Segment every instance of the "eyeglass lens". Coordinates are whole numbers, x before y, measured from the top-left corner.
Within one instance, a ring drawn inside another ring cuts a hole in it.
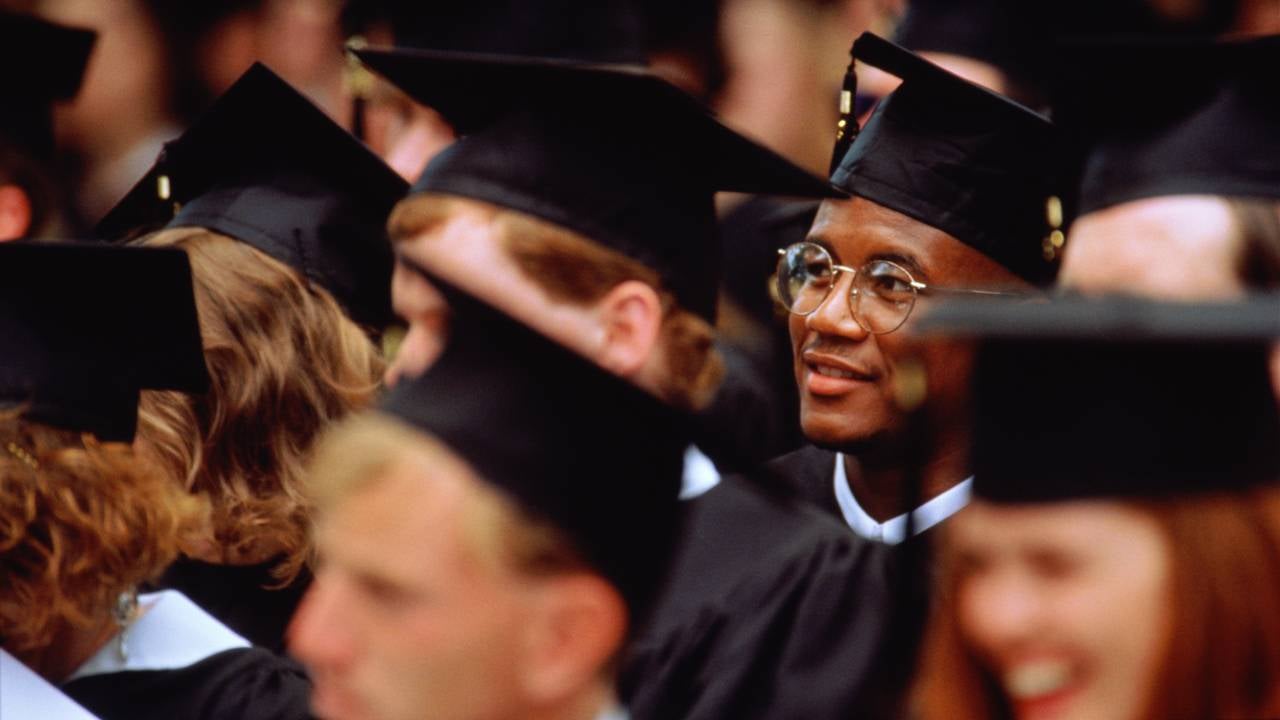
[[[848,298],[851,313],[858,324],[869,332],[880,334],[891,332],[903,324],[913,308],[916,294],[911,275],[904,268],[885,260],[873,260],[862,266],[855,275],[851,294]],[[811,243],[797,243],[787,248],[780,258],[777,275],[777,295],[784,306],[791,313],[805,315],[817,310],[837,283],[838,272],[828,251],[821,246]]]

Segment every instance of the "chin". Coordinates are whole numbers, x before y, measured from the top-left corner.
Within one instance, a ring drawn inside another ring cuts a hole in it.
[[[850,423],[845,416],[802,412],[801,425],[805,437],[813,444],[821,448],[837,451],[866,446],[877,434],[857,427],[855,423]]]

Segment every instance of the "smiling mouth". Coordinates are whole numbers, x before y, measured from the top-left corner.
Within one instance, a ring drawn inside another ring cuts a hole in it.
[[[860,377],[853,372],[821,365],[810,364],[811,370],[817,374],[827,377],[852,380]]]
[[[1006,691],[1013,700],[1023,702],[1042,698],[1059,693],[1071,684],[1074,674],[1071,666],[1067,661],[1054,660],[1024,663],[1004,673],[1003,683]]]

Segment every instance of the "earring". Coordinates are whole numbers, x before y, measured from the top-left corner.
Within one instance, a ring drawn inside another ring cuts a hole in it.
[[[117,650],[121,663],[128,660],[127,633],[136,615],[138,607],[138,601],[136,589],[131,589],[119,594],[115,605],[112,609],[112,615],[119,628],[117,636]]]

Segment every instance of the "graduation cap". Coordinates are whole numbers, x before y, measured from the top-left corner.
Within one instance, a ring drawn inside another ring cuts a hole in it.
[[[68,27],[45,21],[29,14],[0,10],[0,67],[6,68],[5,76],[4,101],[0,105],[0,137],[37,157],[47,157],[53,153],[52,105],[56,101],[69,100],[78,92],[88,60],[96,39],[96,33],[90,30]]]
[[[698,101],[641,66],[421,50],[361,50],[356,55],[419,102],[439,111],[463,137],[430,161],[411,191],[468,197],[523,212],[574,231],[653,268],[684,308],[713,319],[719,267],[713,196],[718,191],[813,197],[837,196],[828,183],[720,124]]]
[[[97,225],[98,235],[112,240],[161,227],[202,227],[240,240],[295,269],[333,295],[356,322],[379,331],[391,321],[390,282],[393,258],[385,232],[385,220],[408,186],[371,151],[265,66],[255,63],[183,136],[167,144],[153,167]]]
[[[0,405],[20,407],[25,417],[61,428],[91,432],[103,441],[132,441],[140,389],[203,392],[208,382],[187,254],[180,250],[105,246],[96,244],[12,242],[0,244],[0,368]]]
[[[1215,305],[1172,304],[1126,298],[1056,300],[1050,304],[950,303],[922,319],[921,331],[978,336],[981,340],[973,380],[974,411],[971,461],[977,496],[1000,502],[1040,502],[1092,497],[1155,497],[1205,491],[1238,489],[1280,480],[1280,419],[1267,365],[1271,345],[1280,335],[1280,297]]]
[[[684,451],[689,441],[684,418],[657,399],[424,270],[418,269],[444,296],[450,309],[449,337],[442,355],[423,376],[397,384],[382,401],[381,409],[440,439],[468,462],[485,481],[513,499],[524,510],[564,531],[591,566],[618,588],[632,611],[632,630],[636,629],[661,585],[677,535],[677,506]]]
[[[1082,41],[1067,48],[1074,60],[1065,66],[1056,91],[1055,117],[1085,152],[1080,181],[1080,213],[1085,213],[1141,198],[1188,194],[1280,198],[1280,99],[1276,92],[1274,69],[1280,64],[1280,36],[1242,40],[1132,38]]]
[[[965,80],[876,35],[864,32],[854,44],[854,58],[903,79],[902,85],[881,101],[833,173],[831,181],[842,189],[913,218],[956,237],[1034,284],[1047,284],[1056,273],[1057,266],[1047,258],[1043,243],[1053,230],[1046,213],[1046,202],[1054,195],[1053,180],[1058,168],[1055,128],[1047,119],[1007,98]]]

